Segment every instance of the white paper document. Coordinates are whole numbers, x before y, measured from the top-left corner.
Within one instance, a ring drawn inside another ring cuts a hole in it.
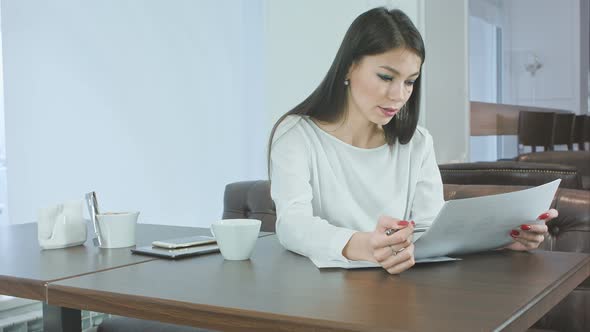
[[[367,261],[355,261],[345,262],[333,260],[326,261],[313,258],[310,260],[319,268],[339,268],[350,269],[367,268],[380,267],[379,264]],[[448,261],[461,260],[458,258],[454,258],[446,256],[441,256],[439,257],[427,258],[416,260],[416,263],[427,263]]]
[[[523,224],[543,224],[544,220],[536,220],[539,215],[549,210],[554,196],[561,180],[559,179],[549,183],[520,191],[494,195],[452,200],[445,202],[431,226],[420,238],[415,241],[415,256],[417,260],[423,258],[472,253],[495,249],[510,244],[513,240],[510,235],[511,229],[516,229]]]
[[[536,218],[541,214],[549,210],[554,196],[561,180],[558,179],[549,183],[520,191],[486,196],[452,200],[446,202],[426,232],[414,234],[415,258],[417,263],[445,261],[457,259],[449,256],[479,252],[497,249],[509,244],[513,241],[510,235],[511,229],[518,229],[521,224],[541,224],[545,222]],[[319,268],[357,268],[380,267],[376,263],[361,261],[350,262],[326,261],[311,258],[312,262]]]

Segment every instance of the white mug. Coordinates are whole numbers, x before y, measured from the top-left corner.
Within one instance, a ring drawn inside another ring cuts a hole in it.
[[[136,243],[136,228],[139,212],[118,212],[114,213],[104,213],[96,215],[100,231],[101,243],[100,248],[121,248],[134,246]]]
[[[223,256],[227,260],[246,260],[250,258],[254,249],[259,233],[262,221],[254,219],[223,219],[215,222],[211,224],[211,232],[216,239],[218,245]]]

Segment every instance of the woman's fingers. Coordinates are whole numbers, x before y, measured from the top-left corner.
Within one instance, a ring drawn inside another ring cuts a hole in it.
[[[538,247],[542,241],[534,241],[528,240],[524,238],[514,237],[513,235],[513,239],[517,242],[523,245],[523,246],[526,250],[530,250],[538,248]]]
[[[415,262],[413,258],[411,259],[409,259],[393,267],[388,269],[386,269],[388,273],[393,274],[398,274],[410,268],[415,265]]]
[[[511,235],[513,239],[519,242],[529,249],[534,249],[538,247],[544,240],[544,236],[545,232],[534,232],[529,230],[525,231],[521,230],[513,230],[510,235]],[[540,224],[536,226],[541,226]]]
[[[510,234],[515,241],[522,245],[523,248],[515,246],[516,250],[529,250],[538,248],[540,244],[545,240],[545,236],[548,232],[548,227],[544,224],[523,224],[517,229],[512,230]],[[558,211],[555,209],[551,209],[538,216],[537,220],[542,220],[546,222],[551,220],[558,216]]]
[[[388,258],[384,260],[380,263],[383,268],[388,269],[409,259],[413,258],[414,246],[412,243],[410,246],[406,247],[402,250],[395,251],[390,249],[389,256]]]
[[[370,246],[375,250],[393,245],[407,246],[412,241],[413,227],[411,222],[390,218],[394,220],[384,220],[382,216],[379,220],[380,225],[379,225],[371,238]],[[385,227],[380,226],[382,222],[386,223]],[[385,229],[385,231],[379,231],[379,229]],[[393,230],[390,232],[385,232],[388,230]]]
[[[378,218],[378,223],[376,227],[376,232],[381,233],[387,236],[391,236],[394,233],[402,229],[411,225],[413,226],[416,224],[412,221],[401,220],[396,218],[386,216],[382,216]]]
[[[546,234],[548,231],[548,227],[544,224],[531,224],[533,225],[528,224],[524,224],[519,227],[520,229],[516,230],[517,232],[525,234],[530,233],[542,234]]]
[[[543,220],[546,222],[557,217],[558,215],[558,211],[555,209],[551,209],[547,211],[538,216],[537,220]]]
[[[375,260],[380,263],[386,260],[393,255],[395,255],[394,252],[398,252],[404,248],[406,248],[412,245],[411,237],[405,241],[395,244],[385,246],[374,249],[373,254]]]
[[[389,258],[381,262],[381,266],[391,274],[395,274],[400,273],[410,268],[415,264],[414,255],[414,245],[412,244],[400,251],[395,254],[392,252]]]
[[[378,219],[376,230],[379,233],[384,233],[389,229],[394,229],[398,228],[398,222],[402,220],[388,216],[380,216]]]
[[[391,274],[398,274],[412,267],[415,263],[413,254],[414,250],[414,246],[412,242],[413,236],[414,224],[415,223],[386,216],[382,216],[378,220],[377,226],[370,239],[370,244],[373,249],[373,254],[375,261],[379,262],[383,268]]]

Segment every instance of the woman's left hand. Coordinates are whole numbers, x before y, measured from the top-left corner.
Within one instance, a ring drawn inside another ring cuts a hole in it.
[[[538,248],[543,241],[548,231],[548,227],[544,224],[523,224],[517,229],[511,230],[510,234],[514,241],[514,242],[504,248],[519,251],[525,251]],[[540,215],[537,219],[547,222],[558,216],[558,211],[554,209],[550,209],[550,210]]]

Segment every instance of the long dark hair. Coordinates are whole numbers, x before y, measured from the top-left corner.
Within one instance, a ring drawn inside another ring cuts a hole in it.
[[[279,118],[272,129],[268,145],[268,166],[270,172],[270,156],[273,137],[278,126],[288,115],[306,115],[325,122],[331,122],[339,120],[344,113],[347,96],[347,86],[343,83],[351,66],[365,56],[381,54],[393,49],[400,48],[408,49],[420,57],[423,63],[425,59],[425,49],[422,37],[417,29],[406,14],[399,9],[389,10],[383,7],[379,7],[370,10],[357,17],[348,29],[330,68],[319,86],[301,103]],[[421,74],[415,81],[412,94],[406,104],[394,118],[387,124],[383,126],[386,142],[392,146],[397,140],[401,145],[409,142],[415,131],[419,116],[419,109],[421,78]]]

